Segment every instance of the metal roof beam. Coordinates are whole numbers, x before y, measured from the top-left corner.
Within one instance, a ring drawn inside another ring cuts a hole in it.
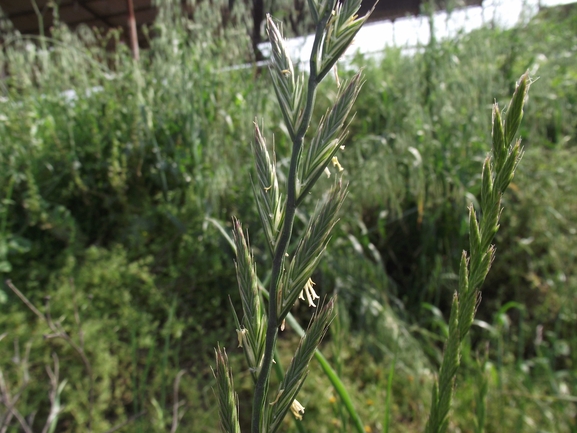
[[[101,16],[101,15],[97,13],[88,5],[89,1],[78,1],[77,4],[84,9],[94,16],[97,19],[103,22],[106,26],[110,28],[113,27],[108,20],[108,17]]]

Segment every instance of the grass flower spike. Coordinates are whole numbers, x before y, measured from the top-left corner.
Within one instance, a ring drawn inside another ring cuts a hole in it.
[[[298,299],[305,300],[305,296],[303,295],[306,295],[306,299],[310,307],[316,307],[316,306],[313,301],[320,298],[315,291],[313,287],[316,284],[311,280],[313,279],[309,278],[306,283],[304,288],[301,292]]]
[[[295,399],[291,405],[290,409],[296,419],[301,420],[305,411],[305,407],[303,406]]]
[[[230,433],[241,433],[238,417],[238,398],[234,390],[232,372],[228,365],[228,359],[226,352],[223,348],[218,347],[215,351],[216,355],[216,372],[212,371],[217,379],[217,395],[219,403],[219,414],[222,432]]]
[[[290,136],[294,139],[302,121],[306,102],[306,91],[304,83],[304,74],[295,75],[295,71],[281,32],[274,19],[269,14],[267,17],[267,33],[269,37],[273,51],[273,61],[270,69],[276,93]]]
[[[362,84],[360,73],[344,83],[339,83],[336,101],[321,120],[312,138],[305,138],[311,122],[317,87],[345,51],[368,16],[356,18],[361,1],[308,0],[316,27],[308,74],[296,70],[289,55],[282,32],[282,25],[269,15],[266,21],[272,52],[270,70],[273,85],[292,144],[292,150],[286,184],[282,191],[278,178],[275,153],[269,148],[258,124],[254,125],[254,139],[252,147],[256,166],[256,176],[251,183],[272,262],[267,312],[260,296],[258,278],[247,235],[238,221],[234,220],[234,238],[237,276],[243,315],[241,319],[234,313],[239,343],[243,350],[255,383],[251,425],[251,433],[272,433],[278,430],[289,409],[300,420],[305,408],[295,399],[308,373],[308,365],[335,315],[333,298],[318,310],[304,335],[272,401],[269,380],[278,331],[284,324],[297,298],[306,299],[310,307],[316,307],[315,300],[319,299],[311,278],[330,240],[331,231],[338,220],[338,212],[346,195],[346,186],[339,177],[314,209],[304,230],[296,235],[293,228],[297,207],[301,206],[319,177],[332,164],[340,172],[344,171],[336,155],[345,136],[345,124]],[[224,350],[217,349],[217,376],[221,409],[221,423],[225,432],[236,431],[232,377],[227,369]],[[299,237],[294,243],[293,235]]]
[[[460,263],[458,291],[454,294],[449,323],[449,333],[438,379],[433,388],[431,410],[426,429],[427,433],[446,433],[456,373],[460,364],[460,347],[472,324],[477,306],[480,300],[480,288],[488,273],[495,254],[495,248],[491,244],[499,227],[499,219],[503,208],[501,203],[502,197],[513,177],[516,168],[522,155],[521,139],[514,140],[523,115],[523,109],[531,82],[527,72],[520,79],[503,120],[496,102],[493,107],[492,151],[483,163],[481,201],[480,203],[482,215],[479,219],[473,206],[469,206],[469,227],[470,253],[463,252]]]

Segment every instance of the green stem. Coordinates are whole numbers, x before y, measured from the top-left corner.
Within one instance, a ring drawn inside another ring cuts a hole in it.
[[[253,401],[251,433],[266,433],[259,432],[263,410],[264,400],[267,393],[270,373],[279,325],[277,306],[279,282],[284,259],[291,238],[297,204],[297,192],[296,187],[297,169],[304,136],[311,121],[317,84],[317,57],[325,26],[330,16],[329,10],[317,26],[315,38],[310,60],[310,72],[308,82],[307,100],[300,125],[293,142],[290,167],[287,185],[287,197],[283,227],[273,258],[268,314],[268,320],[265,345],[265,350],[261,367],[255,387],[255,392]]]
[[[331,383],[344,404],[354,424],[357,433],[365,433],[364,426],[360,417],[353,405],[352,400],[340,378],[334,371],[320,350],[317,349],[314,355],[321,366],[323,371]],[[212,218],[206,218],[210,223],[214,225],[225,238],[235,253],[236,255],[236,247],[234,242],[231,237],[220,223],[216,220]],[[291,328],[301,337],[305,336],[305,331],[291,313],[286,316],[286,320]],[[264,284],[259,281],[259,288],[267,300],[270,299],[268,291],[264,288]],[[265,280],[269,279],[270,275]]]
[[[357,433],[365,433],[364,425],[359,415],[355,409],[351,398],[347,391],[345,386],[338,375],[331,366],[320,350],[316,348],[314,355],[321,367],[323,371],[333,386],[339,396],[351,418],[356,429]],[[305,331],[291,313],[286,316],[286,320],[291,328],[301,337],[305,336]],[[265,298],[270,299],[269,293],[259,283],[259,286]]]
[[[292,232],[296,208],[296,167],[297,159],[295,153],[300,150],[298,143],[294,143],[289,174],[287,203],[284,224],[280,239],[274,255],[271,282],[268,313],[269,311],[266,337],[265,350],[261,367],[255,387],[255,393],[253,402],[252,419],[252,425],[251,429],[252,433],[259,433],[263,402],[267,392],[269,375],[273,357],[273,352],[276,345],[276,340],[278,333],[278,319],[277,302],[280,273],[284,257],[288,248]]]
[[[388,433],[390,424],[391,405],[392,401],[392,386],[394,375],[396,362],[398,354],[399,346],[399,338],[397,335],[395,346],[395,350],[393,360],[391,365],[389,371],[387,383],[387,388],[384,419],[383,426],[383,433]]]
[[[320,350],[316,349],[314,355],[326,376],[327,376],[348,412],[358,433],[365,433],[364,425],[359,415],[355,409],[351,398],[347,391],[345,386]],[[305,335],[305,332],[294,317],[289,313],[286,318],[288,323],[297,333],[301,337]]]

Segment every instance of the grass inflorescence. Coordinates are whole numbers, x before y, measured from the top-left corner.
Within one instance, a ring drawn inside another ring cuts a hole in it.
[[[181,1],[163,0],[149,34],[150,46],[136,63],[116,31],[104,35],[82,26],[73,31],[57,21],[49,38],[20,35],[3,22],[0,60],[5,74],[0,82],[0,272],[7,283],[1,287],[0,429],[75,431],[219,431],[213,369],[225,377],[233,371],[240,427],[250,431],[254,391],[266,345],[269,290],[276,284],[282,296],[276,296],[278,335],[265,398],[271,426],[283,431],[348,432],[411,431],[446,430],[573,431],[577,417],[575,255],[577,164],[574,151],[577,112],[575,8],[543,9],[534,19],[507,31],[491,26],[444,40],[435,38],[409,55],[401,48],[387,48],[379,60],[362,56],[339,66],[338,77],[318,58],[315,104],[308,113],[309,81],[280,46],[273,53],[280,68],[235,67],[253,59],[242,6],[222,20],[213,5],[226,9],[228,1],[196,4],[194,20],[181,13]],[[284,226],[293,143],[304,130],[301,152],[294,171],[296,209],[291,238],[273,285],[272,262]],[[280,43],[302,24],[311,29],[323,8],[296,16],[291,2],[277,1],[271,14],[291,25],[270,18],[269,34]],[[508,101],[524,71],[538,78],[518,130]],[[311,351],[327,327],[302,329],[312,312],[334,304],[325,299],[337,292],[338,314],[319,349]],[[337,56],[343,46],[338,37],[350,36],[344,16],[328,20],[335,26],[318,50]],[[522,137],[524,155],[511,181],[510,137]],[[500,122],[503,140],[486,159]],[[222,416],[234,419],[235,398],[231,398]],[[298,364],[288,368],[303,335]],[[215,342],[226,348],[214,365]],[[505,108],[491,119],[495,99]]]

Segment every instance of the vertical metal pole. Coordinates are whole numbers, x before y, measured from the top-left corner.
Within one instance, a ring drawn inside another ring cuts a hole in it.
[[[136,22],[134,13],[133,0],[127,0],[128,16],[128,24],[130,35],[130,43],[133,56],[134,60],[139,60],[139,49]]]

